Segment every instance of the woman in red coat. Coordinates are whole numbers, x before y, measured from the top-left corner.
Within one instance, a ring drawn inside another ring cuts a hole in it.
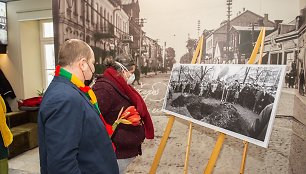
[[[107,57],[104,62],[106,69],[102,75],[98,77],[93,87],[93,89],[96,95],[101,113],[107,123],[113,125],[116,120],[119,113],[122,108],[126,109],[130,106],[135,106],[141,118],[141,124],[137,126],[124,124],[119,124],[111,137],[116,149],[117,162],[118,162],[120,174],[125,172],[126,168],[133,160],[137,156],[142,154],[141,145],[145,138],[150,139],[154,139],[154,130],[152,120],[145,103],[140,95],[130,84],[134,81],[135,77],[133,74],[135,67],[134,62],[129,60],[128,58],[121,58],[118,62],[114,61],[112,57]]]

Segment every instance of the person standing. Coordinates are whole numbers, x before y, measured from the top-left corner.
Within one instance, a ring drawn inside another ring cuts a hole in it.
[[[295,78],[293,71],[292,70],[289,74],[289,88],[292,87],[290,88],[294,88]]]
[[[304,83],[305,85],[304,71],[302,68],[299,75],[299,90],[301,95],[304,95]]]
[[[289,77],[290,79],[289,73],[286,73],[285,78],[285,83],[286,89],[288,87],[289,81]]]
[[[140,81],[139,83],[140,77],[140,72],[138,67],[136,66],[138,65],[134,65],[135,67],[134,73],[135,75],[135,79],[132,83],[133,86],[134,84],[134,82],[137,81],[137,84],[140,85]]]
[[[235,80],[233,87],[234,97],[234,103],[237,104],[238,102],[239,95],[240,91],[240,84],[238,80]]]
[[[12,87],[8,80],[5,76],[2,70],[0,68],[0,94],[2,97],[5,103],[6,107],[6,111],[7,113],[12,112],[12,110],[8,102],[9,97],[11,99],[15,99],[16,97],[16,96]]]
[[[80,40],[75,39],[71,39],[66,41],[62,44],[58,54],[58,66],[56,66],[55,75],[44,95],[39,111],[38,117],[39,139],[39,150],[41,174],[66,174],[70,173],[77,174],[119,174],[115,153],[109,135],[111,131],[110,125],[106,124],[97,105],[96,97],[90,87],[84,85],[84,81],[91,79],[95,70],[94,65],[95,60],[93,51],[88,44]]]
[[[113,125],[121,112],[122,108],[125,110],[133,105],[139,114],[141,119],[139,125],[125,124],[119,124],[113,133],[112,140],[116,148],[116,153],[120,174],[125,174],[127,167],[135,158],[137,156],[142,154],[141,146],[145,138],[150,139],[154,139],[154,130],[152,121],[146,105],[140,94],[130,85],[134,81],[133,68],[133,62],[127,58],[123,57],[117,61],[116,61],[111,57],[107,57],[103,63],[107,67],[103,75],[98,77],[93,87],[93,89],[97,96],[99,106],[102,114],[108,124]]]
[[[254,138],[261,141],[264,141],[265,138],[268,125],[271,115],[273,107],[273,103],[268,104],[270,105],[265,106],[265,108],[260,112],[259,117],[253,122],[251,126],[248,130],[250,137]]]
[[[12,143],[13,139],[13,136],[7,125],[6,120],[6,106],[4,100],[0,94],[0,173],[3,174],[8,174],[8,146]]]

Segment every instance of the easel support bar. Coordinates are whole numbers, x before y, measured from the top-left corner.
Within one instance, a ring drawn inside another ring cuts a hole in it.
[[[216,162],[218,158],[218,156],[220,152],[225,138],[225,134],[224,133],[220,133],[219,135],[213,151],[207,165],[205,169],[204,174],[211,174],[214,168]]]
[[[244,147],[243,156],[242,158],[240,170],[240,174],[243,174],[244,173],[246,158],[248,149],[248,145],[249,143],[245,141],[242,143],[244,143]]]
[[[248,64],[254,64],[255,62],[258,51],[261,44],[262,37],[263,33],[263,30],[261,30],[257,40],[254,48],[251,55],[250,60],[249,58]]]
[[[189,122],[189,129],[188,138],[186,150],[186,154],[184,168],[184,174],[187,174],[188,172],[188,167],[189,157],[191,144],[192,134],[192,122]]]
[[[169,116],[169,120],[168,121],[167,126],[164,133],[157,151],[155,157],[153,161],[153,163],[149,172],[149,174],[155,174],[161,158],[166,145],[166,143],[171,132],[171,130],[173,126],[174,120],[175,122],[175,117],[173,116]]]
[[[262,34],[261,43],[260,52],[258,64],[261,64],[262,62],[262,57],[264,48],[265,34],[265,28],[262,28]]]
[[[201,62],[201,58],[203,45],[203,41],[204,39],[202,35],[199,40],[198,44],[194,53],[193,56],[191,63],[191,64],[195,64],[198,59],[198,62]]]
[[[264,46],[265,34],[265,29],[264,27],[262,28],[257,40],[256,45],[253,50],[252,54],[249,61],[248,60],[248,64],[254,64],[255,62],[255,60],[254,55],[256,58],[256,54],[258,53],[258,51],[260,45],[260,50],[258,64],[261,64],[262,62],[262,58]],[[240,174],[244,174],[245,165],[246,161],[246,159],[248,148],[249,143],[245,141],[243,141],[244,145],[244,149],[242,158],[240,170]]]

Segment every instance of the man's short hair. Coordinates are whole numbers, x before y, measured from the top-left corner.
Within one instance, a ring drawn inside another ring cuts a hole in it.
[[[93,56],[93,52],[89,45],[83,41],[82,40],[74,39],[70,39],[66,41],[61,45],[58,55],[58,64],[61,66],[66,66],[70,65],[75,62],[81,59],[81,58],[85,58],[88,60]]]

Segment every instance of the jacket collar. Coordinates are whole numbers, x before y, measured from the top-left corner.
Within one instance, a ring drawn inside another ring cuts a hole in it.
[[[64,83],[73,88],[81,95],[92,108],[94,110],[99,114],[97,110],[96,110],[94,106],[90,101],[86,95],[75,85],[72,82],[65,78],[60,76],[54,76],[54,77],[53,81],[59,83]]]

